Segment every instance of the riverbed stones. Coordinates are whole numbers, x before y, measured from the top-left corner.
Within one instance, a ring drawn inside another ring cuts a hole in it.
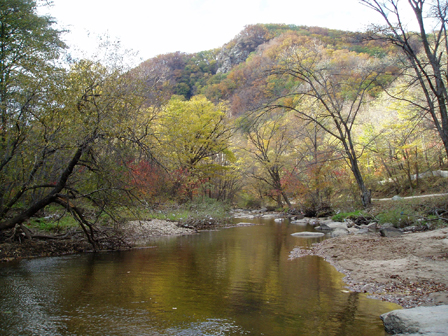
[[[331,227],[330,228],[335,230],[336,229],[347,229],[348,227],[346,223],[342,222],[330,222],[326,224],[329,226],[327,227]]]
[[[363,234],[367,234],[369,233],[369,229],[367,228],[351,228],[351,229],[353,233],[358,235]]]
[[[381,228],[380,231],[380,235],[383,237],[393,238],[395,237],[399,237],[404,234],[403,233],[401,230],[392,227],[390,228]]]
[[[291,234],[292,236],[304,238],[313,238],[320,237],[324,236],[324,233],[318,232],[299,232]]]
[[[409,309],[397,310],[381,315],[385,328],[388,333],[395,334],[418,335],[448,335],[448,305],[440,305],[442,306],[420,307]]]
[[[349,234],[349,232],[347,228],[340,228],[338,227],[331,232],[331,236],[334,237],[338,237],[345,236]]]
[[[321,225],[315,227],[316,230],[323,231],[329,231],[333,229],[331,228],[327,225],[328,224],[323,223],[319,224]]]

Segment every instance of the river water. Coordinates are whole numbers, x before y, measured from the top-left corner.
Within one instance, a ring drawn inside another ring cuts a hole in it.
[[[279,224],[271,220],[253,220],[260,225],[236,227],[189,236],[162,238],[151,243],[152,247],[130,251],[76,255],[26,260],[13,264],[0,265],[0,335],[270,335],[274,336],[321,335],[386,335],[378,315],[400,307],[393,304],[367,298],[364,294],[349,292],[344,288],[343,276],[320,257],[310,256],[288,261],[289,252],[296,246],[306,247],[320,239],[293,237],[291,233],[312,229],[291,224],[287,221]]]

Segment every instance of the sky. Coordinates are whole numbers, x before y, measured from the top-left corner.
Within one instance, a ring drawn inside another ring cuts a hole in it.
[[[370,22],[381,22],[378,14],[362,5],[356,0],[53,0],[53,6],[39,9],[39,14],[48,14],[56,19],[59,28],[71,30],[62,36],[72,50],[88,55],[97,47],[97,36],[108,36],[111,41],[120,41],[122,48],[138,53],[138,59],[145,60],[159,55],[177,51],[192,53],[221,47],[235,37],[246,25],[260,23],[280,23],[324,27],[341,30],[360,31],[365,29]]]

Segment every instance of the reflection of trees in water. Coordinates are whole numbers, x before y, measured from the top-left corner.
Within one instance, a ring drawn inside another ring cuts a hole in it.
[[[348,331],[353,327],[358,309],[359,297],[359,293],[354,292],[350,292],[348,296],[346,304],[343,310],[336,315],[337,320],[340,321],[339,329],[336,335],[342,335],[340,336],[348,335]]]
[[[234,334],[244,334],[245,330],[255,335],[358,335],[369,329],[371,335],[382,334],[382,324],[371,320],[383,309],[381,303],[366,305],[362,294],[342,292],[342,277],[333,266],[316,256],[308,256],[295,260],[288,260],[289,252],[299,241],[290,235],[291,229],[286,222],[247,227],[235,228],[193,236],[173,238],[167,242],[160,241],[157,248],[115,253],[90,254],[52,260],[61,261],[51,268],[47,264],[45,274],[28,269],[24,277],[38,279],[39,289],[43,294],[51,287],[55,300],[51,302],[40,302],[49,320],[61,318],[60,325],[65,331],[80,334],[137,334],[150,334],[177,335],[191,332],[217,331],[226,328]],[[0,326],[2,317],[1,311],[8,309],[0,302]],[[36,261],[30,261],[28,265],[38,265]],[[15,321],[19,321],[15,316],[8,316]]]

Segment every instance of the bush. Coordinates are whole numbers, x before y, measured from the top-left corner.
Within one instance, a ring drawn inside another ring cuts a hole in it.
[[[237,206],[244,209],[258,209],[262,207],[262,200],[252,195],[244,193],[241,193],[237,202]]]
[[[226,223],[230,217],[229,212],[231,207],[226,203],[222,202],[206,197],[200,197],[202,198],[197,198],[193,201],[181,205],[173,204],[166,205],[156,210],[152,210],[148,212],[140,212],[140,214],[144,214],[144,217],[148,217],[154,219],[176,221],[180,223],[180,225],[187,225],[187,223],[202,222],[212,223],[214,225]]]
[[[65,215],[61,216],[56,216],[58,215],[54,214],[46,217],[36,218],[32,218],[27,224],[28,227],[32,229],[36,229],[49,232],[61,232],[73,227],[79,227],[78,223],[73,217]]]
[[[370,214],[361,210],[356,210],[352,212],[341,212],[333,216],[332,215],[332,220],[340,222],[342,222],[347,219],[351,220],[357,224],[366,224],[372,220],[373,216]]]
[[[402,209],[399,208],[387,210],[381,213],[376,216],[379,224],[387,223],[391,223],[397,228],[402,228],[413,224],[415,220],[416,216],[411,209]]]

